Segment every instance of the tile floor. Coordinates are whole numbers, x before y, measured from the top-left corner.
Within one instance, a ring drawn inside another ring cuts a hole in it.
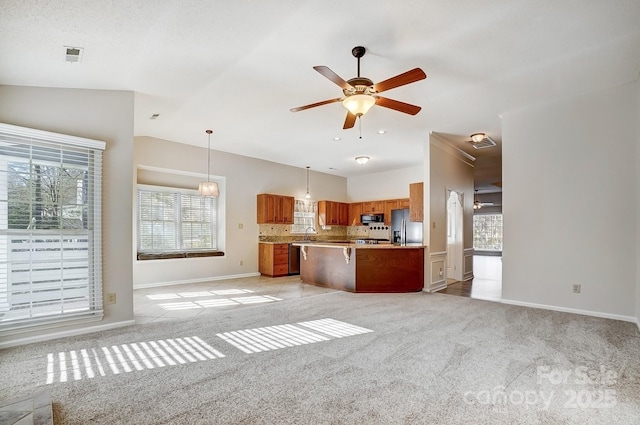
[[[134,317],[137,324],[162,321],[168,321],[208,314],[225,309],[233,309],[245,306],[317,295],[336,291],[332,289],[306,285],[300,281],[300,277],[296,275],[275,278],[260,276],[198,283],[167,286],[134,290]]]

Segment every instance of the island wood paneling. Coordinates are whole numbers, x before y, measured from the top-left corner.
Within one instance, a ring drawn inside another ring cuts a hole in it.
[[[356,249],[356,292],[413,292],[422,291],[424,284],[424,248],[406,249],[390,249]]]
[[[306,259],[301,259],[301,265],[300,269],[302,282],[351,292],[355,292],[355,263],[354,258],[356,249],[352,249],[349,264],[346,263],[342,249],[307,246],[306,249],[307,254]]]

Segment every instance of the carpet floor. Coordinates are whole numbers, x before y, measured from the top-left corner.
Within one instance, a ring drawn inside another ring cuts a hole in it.
[[[20,397],[45,389],[51,394],[55,424],[494,424],[640,424],[640,338],[636,324],[438,294],[357,294],[336,292],[260,305],[172,322],[152,323],[0,350],[0,399]]]

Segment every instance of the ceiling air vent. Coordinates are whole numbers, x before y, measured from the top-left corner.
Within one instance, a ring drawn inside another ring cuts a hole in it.
[[[484,139],[479,142],[470,141],[470,142],[475,149],[482,149],[491,147],[496,146],[496,143],[492,139],[487,136]]]
[[[71,63],[75,63],[80,62],[83,51],[83,48],[79,47],[77,47],[65,46],[65,61]]]

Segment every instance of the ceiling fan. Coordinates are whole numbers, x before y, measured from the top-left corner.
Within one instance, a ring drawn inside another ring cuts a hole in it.
[[[479,202],[477,198],[478,191],[476,188],[475,193],[475,199],[473,205],[473,209],[479,209],[483,207],[484,206],[492,206],[495,204],[492,202]]]
[[[421,107],[377,95],[388,90],[412,83],[426,78],[426,75],[422,69],[416,68],[375,84],[368,78],[360,76],[360,60],[364,55],[366,51],[365,47],[357,46],[352,49],[352,54],[357,60],[357,77],[345,81],[328,67],[324,66],[316,66],[312,68],[343,89],[344,96],[290,109],[292,113],[336,102],[342,102],[348,112],[342,129],[348,129],[353,127],[357,118],[365,114],[374,104],[408,114],[415,115],[420,111]]]

